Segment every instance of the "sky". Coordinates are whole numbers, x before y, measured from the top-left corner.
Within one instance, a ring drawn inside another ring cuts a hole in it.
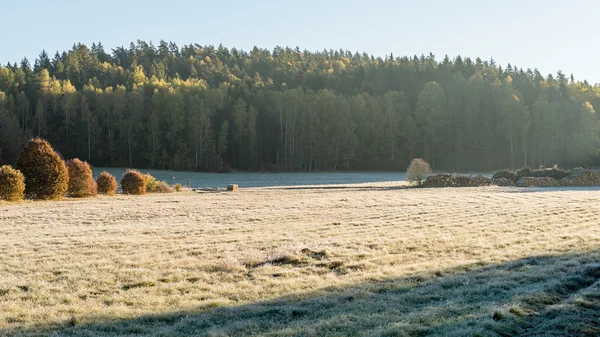
[[[434,54],[439,61],[446,55],[452,58],[458,55],[487,60],[492,59],[504,67],[508,63],[524,68],[537,68],[545,75],[561,70],[568,75],[573,74],[577,80],[587,80],[592,83],[600,83],[599,45],[597,40],[596,13],[600,12],[600,2],[589,0],[496,0],[412,1],[375,0],[363,1],[350,0],[240,1],[166,0],[160,1],[102,0],[98,1],[66,0],[0,0],[0,16],[4,33],[0,38],[0,64],[19,61],[26,56],[32,64],[43,48],[52,57],[56,51],[63,51],[78,42],[91,46],[93,42],[102,42],[107,52],[118,46],[128,46],[131,41],[143,40],[158,45],[159,40],[172,41],[180,45],[194,43],[249,50],[255,46],[271,49],[276,46],[287,46],[314,51],[327,49],[356,51],[382,57],[391,53],[395,56]]]

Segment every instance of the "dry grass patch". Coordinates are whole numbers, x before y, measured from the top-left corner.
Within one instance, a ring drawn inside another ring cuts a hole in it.
[[[600,243],[600,198],[597,191],[485,188],[388,190],[379,188],[312,189],[245,189],[235,193],[203,193],[156,194],[138,198],[123,196],[78,201],[0,204],[0,334],[31,335],[161,335],[390,335],[534,335],[540,326],[565,334],[596,333],[598,278],[595,269]],[[561,323],[575,321],[573,330],[561,330]]]

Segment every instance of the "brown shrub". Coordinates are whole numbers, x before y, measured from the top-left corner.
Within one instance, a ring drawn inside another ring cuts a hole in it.
[[[154,177],[150,174],[143,174],[143,177],[145,182],[146,188],[146,192],[149,193],[155,193],[157,188],[158,182],[155,177]]]
[[[117,182],[114,176],[107,172],[103,171],[96,180],[97,187],[98,193],[111,196],[116,194],[117,188]]]
[[[25,178],[25,194],[34,199],[55,199],[60,197],[67,191],[69,177],[67,169],[64,162],[47,141],[37,138],[29,141],[22,151],[21,155],[17,163],[17,167],[23,174]]]
[[[71,160],[67,161],[66,165],[68,170],[69,177],[68,188],[68,195],[71,197],[80,198],[94,196],[97,194],[97,186],[94,180],[92,171],[88,163],[75,158]]]
[[[135,170],[128,170],[124,175],[121,181],[121,184],[124,195],[125,194],[141,195],[146,193],[146,183],[143,175],[139,171]]]
[[[157,183],[154,191],[156,193],[172,193],[174,192],[173,188],[163,181],[161,181]]]
[[[182,188],[182,185],[179,183],[178,183],[174,185],[175,191],[180,192],[181,192]]]
[[[411,182],[417,182],[420,186],[423,180],[432,172],[429,164],[425,160],[418,158],[414,158],[411,163],[407,169],[407,179]]]
[[[5,165],[0,168],[0,199],[10,201],[17,201],[22,200],[24,196],[25,184],[25,180],[23,175],[20,171],[13,168],[9,165]]]

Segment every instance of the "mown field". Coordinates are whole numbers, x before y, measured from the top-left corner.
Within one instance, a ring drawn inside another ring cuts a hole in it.
[[[91,199],[44,202],[0,203],[0,336],[95,336],[99,335],[150,336],[437,336],[599,336],[600,328],[600,190],[502,188],[398,189],[391,184],[380,183],[336,188],[277,188],[243,189],[235,193],[179,193],[163,195],[100,197]]]

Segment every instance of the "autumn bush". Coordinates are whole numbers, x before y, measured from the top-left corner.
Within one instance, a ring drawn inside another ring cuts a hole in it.
[[[182,185],[179,183],[178,183],[174,185],[175,191],[177,192],[181,192],[182,189]]]
[[[97,194],[97,186],[95,180],[94,181],[92,171],[88,163],[75,158],[71,160],[67,161],[66,165],[68,170],[69,178],[67,194],[71,197],[80,198],[94,196]]]
[[[24,196],[25,184],[25,180],[23,175],[20,171],[13,168],[9,165],[5,165],[0,168],[0,199],[8,201],[17,201],[22,200]]]
[[[172,187],[168,185],[165,181],[161,181],[157,183],[157,184],[154,191],[156,193],[173,193],[174,191]]]
[[[146,192],[148,193],[152,193],[156,192],[156,189],[159,182],[157,181],[155,177],[154,177],[150,174],[145,174],[143,175],[146,187]]]
[[[98,193],[106,195],[115,195],[117,190],[117,182],[114,176],[107,172],[103,171],[96,180],[97,187]]]
[[[430,165],[424,160],[419,158],[412,159],[412,161],[407,170],[407,179],[411,182],[415,182],[419,185],[421,185],[423,180],[432,172]]]
[[[67,192],[69,177],[66,165],[57,153],[56,153],[48,142],[42,139],[37,138],[29,141],[22,151],[21,155],[17,162],[17,167],[23,174],[25,178],[25,195],[33,199],[40,199],[45,200],[58,198]]]
[[[143,175],[139,171],[135,170],[127,170],[122,179],[121,180],[121,185],[123,193],[126,194],[140,195],[146,193],[146,183]]]

